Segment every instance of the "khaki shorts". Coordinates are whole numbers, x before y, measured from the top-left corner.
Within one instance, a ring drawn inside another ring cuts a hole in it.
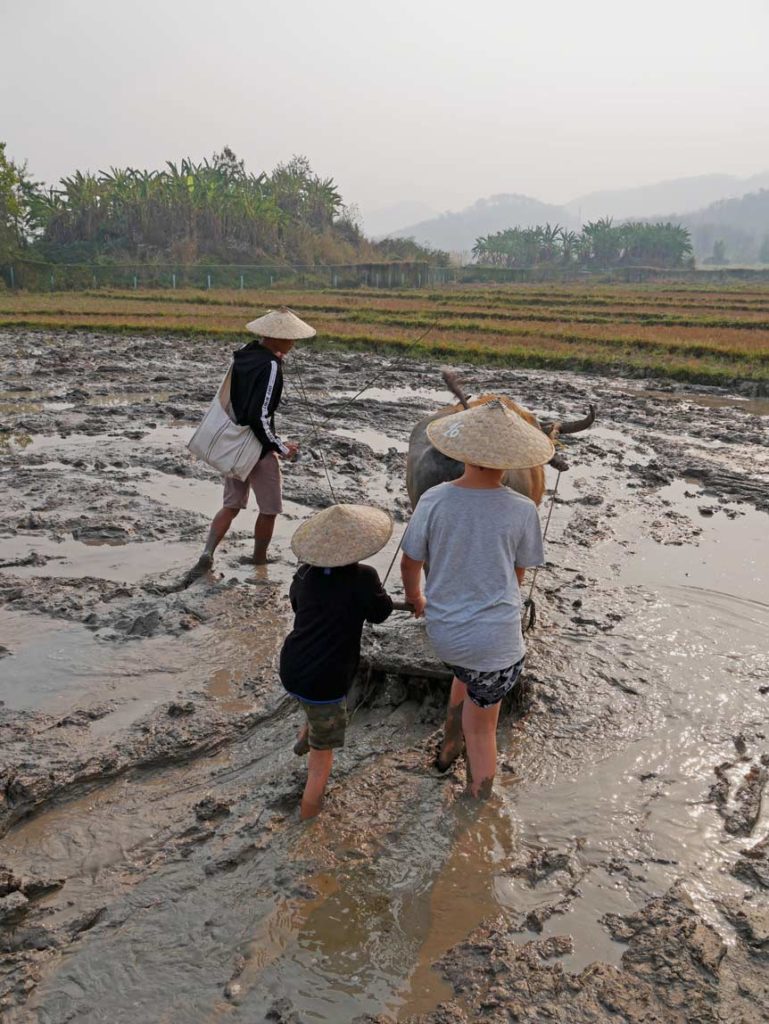
[[[266,515],[276,515],[282,513],[282,476],[278,458],[275,452],[270,452],[258,461],[245,481],[241,481],[235,477],[224,477],[224,486],[223,507],[231,509],[246,509],[248,502],[249,488],[253,491],[260,512]]]
[[[312,704],[304,701],[300,701],[306,715],[308,724],[308,740],[310,748],[318,750],[325,750],[337,748],[344,746],[347,717],[347,705],[346,698],[341,701],[327,704]]]

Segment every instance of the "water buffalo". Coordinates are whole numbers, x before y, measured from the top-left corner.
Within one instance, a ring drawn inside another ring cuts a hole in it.
[[[410,435],[407,462],[406,485],[411,504],[413,509],[424,491],[442,482],[458,478],[463,472],[462,464],[448,457],[433,447],[428,438],[426,431],[428,424],[437,419],[469,407],[480,405],[498,397],[512,410],[519,414],[529,423],[545,432],[554,440],[560,434],[569,434],[588,428],[594,421],[596,408],[591,404],[587,416],[578,421],[541,424],[534,415],[511,400],[501,396],[483,395],[470,401],[466,398],[452,372],[444,371],[443,376],[449,390],[457,396],[459,403],[445,407],[418,422]],[[509,470],[502,481],[514,490],[529,497],[539,505],[545,489],[545,478],[543,466],[524,470]],[[551,462],[558,469],[568,468],[562,457],[557,453]]]

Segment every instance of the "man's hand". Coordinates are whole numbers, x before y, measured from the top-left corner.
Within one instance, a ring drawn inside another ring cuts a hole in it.
[[[299,451],[299,446],[297,443],[289,442],[283,442],[288,452],[284,453],[278,453],[281,458],[288,460],[293,459]]]
[[[407,598],[409,604],[413,605],[413,614],[415,618],[421,618],[424,614],[426,603],[426,599],[423,593],[420,593],[414,597]]]

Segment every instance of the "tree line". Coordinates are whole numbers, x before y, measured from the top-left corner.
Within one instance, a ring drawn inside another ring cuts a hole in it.
[[[644,266],[666,268],[693,266],[692,244],[688,230],[674,223],[625,222],[615,225],[610,217],[587,223],[579,233],[557,225],[547,224],[530,228],[511,228],[478,238],[472,251],[474,261],[480,265],[510,268],[530,268],[540,266],[583,267],[587,269],[604,269],[620,266]]]
[[[91,173],[78,171],[48,188],[33,180],[26,167],[5,157],[5,144],[0,143],[0,264],[24,256],[52,262],[112,263],[119,262],[332,264],[416,259],[446,266],[449,255],[401,238],[374,243],[364,237],[354,210],[346,207],[334,179],[316,175],[305,157],[297,156],[268,172],[252,173],[228,146],[198,164],[189,159],[167,163],[163,170],[150,171],[129,167]]]

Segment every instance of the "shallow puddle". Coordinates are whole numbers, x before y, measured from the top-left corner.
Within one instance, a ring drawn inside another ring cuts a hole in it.
[[[353,439],[369,446],[373,451],[385,454],[392,449],[404,453],[408,451],[408,442],[403,440],[388,436],[375,429],[368,428],[350,429],[335,427],[333,431],[333,435]]]
[[[236,714],[248,711],[252,703],[236,695],[238,691],[235,685],[234,673],[232,669],[225,667],[214,670],[205,686],[206,693],[218,701],[223,711]]]
[[[180,572],[194,562],[198,545],[186,542],[153,541],[112,544],[105,542],[95,544],[71,539],[58,541],[43,536],[22,535],[12,539],[0,539],[0,561],[14,561],[21,552],[38,555],[45,560],[43,564],[14,567],[14,574],[21,578],[38,577],[53,577],[72,578],[95,577],[103,580],[136,583],[148,575],[178,567]]]
[[[221,505],[222,485],[219,481],[181,477],[151,470],[140,470],[140,477],[131,482],[139,493],[167,505],[171,508],[178,508],[212,517]],[[240,518],[235,525],[240,527]]]
[[[665,391],[641,390],[637,392],[640,397],[652,398],[661,402],[685,402],[704,408],[720,409],[725,408],[731,408],[758,416],[769,416],[769,398],[743,398],[736,396],[726,396],[691,393],[682,391]]]
[[[625,522],[623,532],[632,547],[632,556],[624,561],[619,579],[626,585],[663,586],[692,589],[691,598],[694,604],[709,607],[715,598],[717,614],[724,614],[730,601],[735,601],[734,616],[738,619],[750,614],[751,602],[769,609],[769,560],[766,547],[769,536],[769,515],[732,502],[720,503],[692,485],[681,481],[660,489],[656,496],[669,504],[669,510],[684,516],[698,532],[689,543],[663,544],[632,529],[632,514]]]
[[[119,394],[90,394],[86,400],[87,405],[97,407],[117,407],[126,405],[164,402],[169,400],[171,392],[166,391],[151,392],[147,391],[127,391]]]
[[[423,403],[428,402],[439,408],[451,404],[456,401],[452,394],[445,388],[416,388],[398,386],[384,387],[371,386],[360,397],[374,402],[391,403],[412,400],[418,400]],[[337,392],[335,397],[339,400],[352,399],[358,392],[354,390]]]
[[[122,715],[108,715],[91,725],[94,736],[107,729],[112,731],[133,720],[156,704],[174,696],[182,685],[195,685],[194,671],[200,684],[208,678],[211,667],[199,662],[187,644],[165,638],[118,644],[103,641],[80,624],[60,624],[41,617],[0,609],[0,625],[13,656],[0,662],[0,699],[10,708],[26,709],[43,708],[52,715],[62,714],[79,704],[116,700],[129,705]]]

